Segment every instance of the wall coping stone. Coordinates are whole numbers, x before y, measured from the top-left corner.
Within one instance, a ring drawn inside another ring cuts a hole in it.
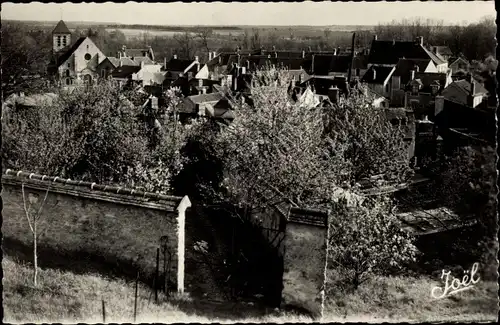
[[[328,213],[329,212],[315,209],[298,208],[296,207],[291,207],[287,220],[288,222],[305,224],[322,227],[328,227]]]
[[[181,203],[183,197],[172,196],[148,192],[116,186],[106,185],[83,181],[79,181],[57,177],[7,169],[4,175],[2,175],[2,183],[13,185],[20,185],[24,183],[26,187],[39,190],[47,190],[50,186],[50,191],[58,193],[94,199],[129,205],[133,205],[150,208],[171,211],[175,211],[177,206]]]

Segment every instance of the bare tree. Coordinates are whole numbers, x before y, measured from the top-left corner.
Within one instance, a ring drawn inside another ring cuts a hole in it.
[[[209,44],[209,40],[212,35],[212,29],[205,27],[203,28],[199,28],[196,33],[196,36],[198,39],[200,46],[207,52],[207,56],[209,56],[210,51]]]
[[[29,204],[27,207],[26,200],[26,194],[24,189],[25,185],[23,182],[22,186],[23,206],[26,218],[27,218],[29,226],[33,236],[33,253],[34,269],[34,273],[33,277],[34,285],[37,286],[38,265],[37,246],[38,240],[40,236],[38,227],[38,223],[42,216],[42,212],[45,205],[50,188],[50,184],[47,189],[43,201],[39,205],[38,209],[34,208],[34,211],[32,211],[32,207],[38,203],[38,196],[30,193],[28,195],[28,200]]]
[[[194,37],[190,32],[186,31],[186,32],[174,35],[174,38],[177,42],[181,48],[184,55],[187,59],[191,58],[193,53],[195,42]]]

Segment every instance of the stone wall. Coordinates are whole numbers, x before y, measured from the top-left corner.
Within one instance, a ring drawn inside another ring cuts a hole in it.
[[[304,309],[311,313],[313,317],[320,318],[323,314],[323,309],[325,286],[325,275],[327,255],[327,239],[328,235],[327,220],[327,214],[319,211],[291,208],[286,226],[285,235],[285,245],[282,302],[282,306],[292,306],[300,309]]]
[[[107,274],[121,276],[133,277],[139,271],[142,278],[150,278],[155,274],[156,251],[160,244],[160,238],[165,235],[168,248],[172,255],[170,279],[182,292],[184,273],[184,210],[191,205],[187,198],[168,196],[57,178],[18,172],[8,171],[2,178],[3,224],[2,228],[4,252],[21,256],[24,250],[24,256],[30,263],[30,252],[33,242],[24,207],[24,200],[28,210],[31,202],[31,211],[37,211],[46,196],[37,227],[41,235],[38,241],[39,249],[39,263],[41,267],[65,267],[72,271],[93,271],[92,265],[98,265],[102,268],[108,267]]]

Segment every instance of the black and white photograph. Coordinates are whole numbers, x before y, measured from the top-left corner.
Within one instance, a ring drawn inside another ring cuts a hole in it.
[[[1,3],[1,112],[2,290],[3,323],[349,323],[409,323],[496,323],[499,319],[497,177],[497,15],[494,1],[318,2],[231,2]]]

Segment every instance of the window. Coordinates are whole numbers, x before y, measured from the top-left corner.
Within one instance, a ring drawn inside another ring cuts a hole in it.
[[[360,76],[360,70],[358,67],[355,71],[355,75],[358,76]]]
[[[70,75],[70,71],[67,69],[65,72],[66,77],[69,77]]]
[[[87,52],[84,56],[84,58],[87,62],[88,61],[91,59],[91,55],[88,53]]]
[[[63,36],[62,39],[62,45],[65,47],[67,44],[67,36]]]
[[[103,77],[104,79],[105,75],[105,69],[104,69],[102,70],[101,71],[101,77]]]
[[[66,81],[66,85],[70,85],[71,84],[71,80],[68,78],[64,81]]]
[[[57,46],[60,47],[61,47],[61,36],[57,36]]]
[[[418,94],[419,88],[418,84],[414,84],[413,86],[412,84],[412,90],[413,94]]]

